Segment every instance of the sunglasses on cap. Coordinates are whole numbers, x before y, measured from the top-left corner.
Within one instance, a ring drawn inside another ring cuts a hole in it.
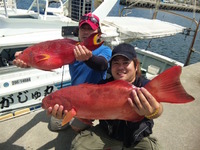
[[[89,20],[93,23],[95,24],[99,24],[99,22],[96,18],[88,16],[82,16],[80,20],[80,21]]]

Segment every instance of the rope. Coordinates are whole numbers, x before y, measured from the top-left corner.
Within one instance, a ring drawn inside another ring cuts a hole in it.
[[[61,88],[63,88],[64,75],[64,65],[63,68],[62,73],[61,84]]]

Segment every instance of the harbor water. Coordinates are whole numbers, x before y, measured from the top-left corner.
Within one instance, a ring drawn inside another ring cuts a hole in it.
[[[183,34],[179,34],[172,36],[168,37],[149,40],[141,40],[133,41],[132,44],[140,48],[146,49],[171,58],[183,63],[185,63],[189,50],[191,43],[193,38],[194,32],[191,32],[189,37]],[[196,27],[195,23],[191,21],[184,18],[173,15],[165,12],[159,11],[157,15],[157,19],[177,24],[188,28],[192,28],[194,30]],[[131,10],[127,10],[128,16],[140,17],[147,18],[152,18],[154,10],[153,9],[135,8]],[[198,62],[200,62],[200,34],[198,33],[193,47],[195,51],[191,56],[190,63],[191,64]],[[198,22],[200,19],[200,14],[198,13],[187,12],[181,11],[172,11],[185,16],[186,16],[190,18],[195,18]],[[124,6],[119,4],[119,0],[118,0],[117,4],[114,7],[109,14],[109,16],[119,16],[119,12],[121,11]],[[30,5],[32,1],[33,0],[16,0],[18,8],[25,8],[27,9]]]

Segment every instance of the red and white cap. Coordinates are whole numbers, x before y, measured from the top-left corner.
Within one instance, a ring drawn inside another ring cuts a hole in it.
[[[91,13],[88,13],[83,16],[81,18],[79,22],[79,28],[84,24],[86,23],[90,25],[93,30],[95,30],[99,28],[99,18],[95,15]]]

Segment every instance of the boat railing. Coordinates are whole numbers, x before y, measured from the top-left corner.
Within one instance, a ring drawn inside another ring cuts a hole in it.
[[[59,15],[64,16],[64,11],[63,2],[60,0],[46,0],[42,2],[44,3],[39,3],[39,0],[34,0],[30,6],[27,12],[29,13],[33,8],[36,8],[36,11],[39,16],[41,12],[40,10],[43,9],[43,13],[44,13],[43,19],[45,20],[47,19],[47,15],[50,14]],[[60,5],[59,7],[53,8],[55,7],[50,7],[51,2],[52,3],[56,3]]]
[[[40,15],[40,17],[41,19],[46,20],[48,15],[64,16],[64,6],[62,0],[33,0],[33,1],[29,8],[28,9],[23,11],[23,15],[27,15],[34,14],[32,15],[36,16],[36,14],[38,19]],[[18,13],[18,9],[16,4],[16,0],[0,0],[0,7],[4,8],[3,9],[3,12],[6,18],[11,17],[14,15],[14,16],[21,15],[22,12]],[[9,14],[11,10],[15,14]]]
[[[5,16],[8,17],[8,9],[12,9],[12,10],[16,11],[17,7],[16,4],[16,0],[0,0],[0,7],[3,7],[5,12]]]

